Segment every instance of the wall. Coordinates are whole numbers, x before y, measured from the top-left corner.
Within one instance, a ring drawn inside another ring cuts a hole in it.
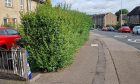
[[[111,13],[107,13],[105,17],[106,18],[105,22],[106,21],[105,25],[107,26],[108,25],[116,25],[117,23],[117,16],[116,15]]]
[[[139,20],[140,16],[138,15],[133,15],[129,17],[129,23],[134,24],[140,24],[140,20],[139,22],[140,18]]]
[[[98,26],[103,27],[104,25],[104,15],[96,15],[94,16],[93,17],[94,22],[95,20],[95,25]]]
[[[98,25],[102,27],[104,27],[108,25],[116,25],[117,23],[117,16],[115,14],[109,13],[105,13],[107,14],[103,14],[95,15],[93,17],[94,22],[95,21],[96,26],[98,26]]]
[[[11,19],[9,19],[11,22],[12,19],[13,18],[17,18],[16,19],[17,22],[15,23],[20,23],[20,13],[19,12],[21,11],[27,12],[27,4],[26,0],[24,0],[24,8],[25,9],[21,10],[20,4],[20,0],[13,0],[13,6],[11,7],[6,7],[5,4],[5,0],[0,0],[0,11],[1,9],[0,18],[0,25],[3,25],[4,23],[3,19],[5,18],[11,18]],[[32,6],[33,6],[32,10],[35,9],[36,5],[36,4],[37,3],[32,1]]]

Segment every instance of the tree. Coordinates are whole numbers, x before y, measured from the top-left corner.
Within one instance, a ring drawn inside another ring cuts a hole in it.
[[[117,16],[117,19],[118,21],[121,14],[121,10],[122,12],[122,14],[128,14],[128,10],[126,9],[121,9],[114,14]]]

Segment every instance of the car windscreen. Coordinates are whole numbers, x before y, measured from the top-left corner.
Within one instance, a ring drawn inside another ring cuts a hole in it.
[[[112,27],[110,27],[110,29],[115,29]]]
[[[137,29],[140,29],[140,27],[137,27]]]
[[[6,30],[9,36],[10,35],[17,35],[18,33],[16,30],[12,29],[8,29]]]

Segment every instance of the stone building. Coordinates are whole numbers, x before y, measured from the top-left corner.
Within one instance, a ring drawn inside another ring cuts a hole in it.
[[[37,2],[37,0],[0,0],[0,11],[1,9],[0,18],[0,24],[1,26],[5,25],[9,23],[17,24],[20,23],[20,12],[23,12],[32,11],[36,8]]]
[[[93,20],[97,28],[98,27],[102,27],[100,28],[105,27],[109,25],[116,25],[117,23],[117,16],[116,15],[109,12],[110,13],[98,14],[94,14],[93,16]]]
[[[128,12],[128,23],[131,24],[140,24],[140,6],[135,7],[129,14]]]

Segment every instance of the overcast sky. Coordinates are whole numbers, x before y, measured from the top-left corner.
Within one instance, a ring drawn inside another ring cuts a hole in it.
[[[78,10],[82,12],[86,12],[88,14],[92,14],[103,13],[110,12],[114,13],[120,9],[121,9],[121,0],[52,0],[52,4],[55,5],[59,3],[65,3],[70,4],[73,6],[70,8]],[[140,6],[140,0],[122,0],[122,8],[125,8],[129,10],[130,11],[137,6]]]

